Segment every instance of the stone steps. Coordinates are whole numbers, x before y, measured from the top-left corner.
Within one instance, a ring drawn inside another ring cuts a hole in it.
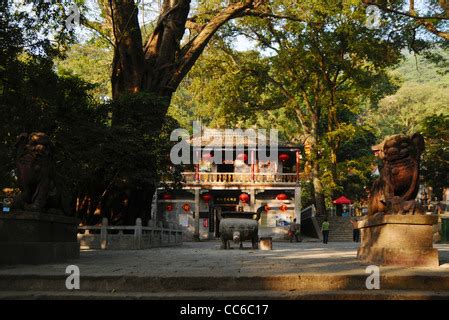
[[[329,241],[332,242],[353,242],[353,231],[352,226],[350,223],[349,218],[339,217],[329,217],[328,220],[330,224]],[[324,217],[316,217],[318,224],[320,228],[324,220]]]
[[[38,298],[47,295],[65,297],[91,295],[100,297],[105,296],[118,297],[131,296],[159,297],[172,296],[205,296],[221,294],[225,297],[236,295],[244,295],[250,287],[251,295],[258,295],[263,296],[265,292],[278,292],[279,297],[294,293],[304,297],[308,293],[313,292],[319,295],[324,295],[328,292],[335,292],[339,295],[354,292],[361,294],[371,294],[371,290],[366,290],[366,283],[367,275],[350,273],[343,274],[339,273],[314,274],[306,273],[304,274],[273,276],[238,276],[234,277],[212,276],[164,277],[142,276],[81,276],[80,283],[80,290],[67,290],[65,286],[66,278],[62,276],[12,275],[0,275],[0,297],[6,298],[16,296],[32,298],[33,294]],[[422,293],[428,292],[431,287],[433,295],[437,293],[449,297],[449,274],[435,275],[431,273],[400,275],[388,273],[380,276],[380,286],[382,290],[375,292],[380,293],[384,291],[398,291],[405,295],[410,291]]]
[[[274,291],[228,291],[224,292],[214,291],[201,292],[187,291],[170,292],[166,293],[134,292],[104,292],[100,293],[95,291],[70,291],[65,292],[49,291],[20,291],[0,292],[0,300],[90,300],[362,300],[445,300],[449,299],[449,291],[443,291],[439,292],[431,291],[414,291],[392,290],[372,290],[358,291],[354,290],[340,291]]]

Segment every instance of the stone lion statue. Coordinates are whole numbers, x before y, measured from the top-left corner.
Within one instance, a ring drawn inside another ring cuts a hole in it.
[[[380,168],[380,176],[374,183],[371,190],[368,209],[368,215],[373,215],[380,212],[387,214],[423,214],[425,210],[415,201],[419,188],[419,173],[420,157],[425,148],[424,139],[421,134],[415,134],[411,135],[396,135],[388,137],[380,144],[371,148],[382,161],[382,165]]]
[[[37,132],[32,134],[23,133],[20,135],[16,144],[16,160],[15,158],[19,187],[21,192],[13,199],[13,209],[26,210],[26,211],[43,212],[58,214],[70,215],[70,198],[64,194],[62,184],[58,183],[56,178],[54,166],[54,147],[48,136],[44,133]]]

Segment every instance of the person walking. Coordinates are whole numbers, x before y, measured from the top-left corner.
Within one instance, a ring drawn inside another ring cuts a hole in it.
[[[357,228],[357,225],[358,223],[356,219],[350,219],[351,225],[352,223],[353,231],[353,242],[360,242],[360,229]]]
[[[293,237],[295,240],[295,242],[300,242],[299,234],[300,236],[299,226],[296,221],[297,221],[296,217],[290,225],[289,228],[289,232],[290,242],[293,242]]]
[[[325,218],[321,228],[322,233],[323,237],[323,243],[326,244],[328,243],[328,239],[329,233],[330,225],[327,218]]]

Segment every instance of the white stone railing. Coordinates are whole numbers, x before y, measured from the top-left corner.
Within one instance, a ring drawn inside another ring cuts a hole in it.
[[[273,184],[296,184],[299,180],[299,176],[295,173],[223,173],[217,173],[201,172],[197,173],[193,172],[186,172],[182,173],[183,177],[183,182],[188,184],[201,183],[213,184],[234,183],[249,183],[264,184],[268,183]]]
[[[160,222],[158,226],[152,225],[149,221],[149,226],[142,226],[142,222],[140,218],[136,218],[136,226],[109,226],[107,218],[103,218],[101,226],[78,226],[78,239],[81,249],[122,250],[132,250],[147,249],[156,247],[173,246],[182,244],[182,230],[180,226],[173,223],[167,223],[167,227],[163,227]]]

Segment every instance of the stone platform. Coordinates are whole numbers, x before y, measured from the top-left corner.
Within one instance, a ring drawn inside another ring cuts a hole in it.
[[[77,229],[78,223],[77,218],[35,212],[13,211],[7,214],[0,215],[0,264],[39,264],[57,262],[61,262],[66,260],[79,258],[80,252],[79,244],[77,240]]]
[[[361,245],[357,253],[357,258],[364,263],[378,265],[388,265],[408,267],[439,267],[438,249],[433,248],[433,225],[438,222],[438,217],[429,215],[390,215],[376,214],[378,215],[366,218],[358,222],[358,227],[361,232]]]
[[[273,242],[273,251],[252,250],[247,243],[244,249],[220,250],[220,241],[204,242],[188,242],[178,247],[157,248],[145,250],[107,251],[96,250],[82,251],[79,260],[35,266],[0,266],[0,299],[271,299],[449,299],[449,244],[434,245],[439,251],[441,265],[435,268],[410,268],[386,266],[380,268],[380,290],[367,290],[366,285],[366,267],[356,259],[358,243],[305,243]],[[65,283],[67,278],[66,267],[71,264],[78,265],[80,272],[80,290],[67,290]]]

